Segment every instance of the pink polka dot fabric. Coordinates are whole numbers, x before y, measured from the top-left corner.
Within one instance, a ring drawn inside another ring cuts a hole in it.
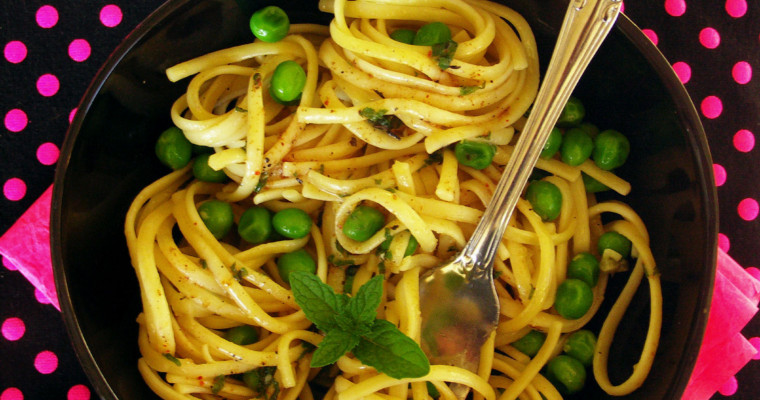
[[[66,132],[72,121],[83,93],[107,57],[136,25],[164,2],[160,0],[77,2],[57,0],[30,2],[0,2],[0,15],[6,16],[0,30],[0,85],[6,95],[0,98],[0,186],[0,235],[6,232],[12,224],[51,185]],[[3,295],[0,312],[0,400],[47,399],[88,400],[97,398],[74,353],[62,322],[61,316],[50,297],[30,283],[23,270],[3,256],[0,290]]]

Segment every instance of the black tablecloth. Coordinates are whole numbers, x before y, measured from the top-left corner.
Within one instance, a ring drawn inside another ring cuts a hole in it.
[[[0,183],[3,187],[0,203],[0,232],[5,232],[52,182],[58,153],[72,114],[91,79],[110,53],[139,22],[163,2],[156,0],[66,1],[56,0],[4,1],[0,3],[0,45],[4,46],[4,57],[0,62],[0,111],[5,121],[0,129]],[[720,202],[720,246],[745,267],[760,266],[760,255],[756,252],[760,230],[758,215],[760,154],[755,147],[755,135],[760,133],[760,78],[752,74],[760,71],[760,1],[642,0],[626,2],[625,13],[650,36],[674,67],[701,113],[714,161]],[[0,339],[0,400],[55,399],[83,400],[97,397],[77,361],[65,332],[60,313],[44,299],[24,277],[12,269],[0,268],[0,320],[3,335]],[[757,399],[760,379],[760,362],[752,361],[736,376],[736,392],[732,395],[732,382],[728,382],[722,391],[733,399]],[[756,317],[742,332],[757,345],[760,341],[760,318]]]

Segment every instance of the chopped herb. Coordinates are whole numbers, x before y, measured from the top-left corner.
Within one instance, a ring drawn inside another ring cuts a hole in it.
[[[259,180],[255,188],[254,189],[254,193],[259,193],[265,186],[267,182],[269,176],[268,172],[265,171],[261,173]]]
[[[396,191],[397,190],[393,187],[390,187],[383,189],[392,193],[395,193]]]
[[[460,89],[460,96],[464,96],[472,93],[476,91],[477,90],[486,88],[485,87],[485,81],[479,86],[461,86]]]
[[[433,164],[441,164],[443,160],[443,156],[442,152],[438,151],[431,153],[428,157],[424,162],[424,166],[429,166]]]
[[[325,168],[324,164],[320,164],[318,171],[320,174],[324,174]]]
[[[528,296],[528,299],[532,299],[536,289],[534,285],[532,283],[531,285],[531,289]]]
[[[384,274],[385,272],[386,267],[384,261],[380,261],[382,262],[378,263],[378,271],[380,274]]]
[[[304,341],[301,343],[301,347],[303,348],[302,352],[299,356],[298,360],[302,359],[304,357],[308,354],[314,352],[317,346],[309,342]]]
[[[200,262],[201,266],[203,269],[207,269],[208,267],[208,265],[205,259],[201,259]]]
[[[375,184],[377,185],[381,185],[383,181],[383,179],[379,178],[378,179],[374,179]]]
[[[267,392],[271,387],[273,391],[269,398],[271,400],[276,399],[280,389],[279,384],[274,378],[274,375],[276,371],[276,367],[270,366],[268,367],[263,367],[255,369],[245,373],[243,379],[247,386],[257,394],[257,397],[265,398]]]
[[[343,255],[348,255],[348,250],[347,252],[336,238],[335,245],[338,252],[339,252]]]
[[[359,267],[354,265],[347,267],[346,272],[345,270],[346,278],[343,288],[343,293],[349,294],[352,293],[353,286],[354,282],[354,279]]]
[[[172,354],[168,353],[163,353],[163,355],[165,358],[178,366],[181,366],[181,364],[180,360],[173,356]]]
[[[394,115],[386,115],[388,110],[384,109],[376,110],[366,107],[359,112],[362,117],[366,118],[369,123],[375,128],[380,130],[386,133],[390,136],[396,139],[400,139],[399,134],[403,132],[404,126],[402,121]]]
[[[390,245],[392,241],[393,237],[389,228],[385,228],[384,235],[385,239],[378,247],[375,254],[381,255],[383,258],[388,259],[392,257],[392,253],[390,251]]]
[[[497,279],[502,275],[502,271],[496,270],[494,270],[493,275],[493,279]]]
[[[444,70],[450,67],[458,45],[456,41],[450,40],[449,41],[441,43],[434,44],[432,47],[432,55],[436,60],[440,69]]]
[[[457,252],[458,250],[458,249],[455,245],[451,245],[447,250],[447,252]]]
[[[244,277],[248,275],[246,268],[241,268],[241,269],[237,271],[237,280],[239,281],[243,279]]]
[[[214,378],[213,383],[211,390],[213,394],[217,394],[221,391],[225,384],[225,376],[223,375],[219,375]]]
[[[248,111],[249,110],[236,106],[234,109],[235,111],[243,113],[247,113]]]
[[[354,265],[354,261],[353,260],[345,259],[339,259],[334,256],[335,255],[331,255],[329,256],[328,257],[328,262],[333,265],[337,267],[350,265]]]

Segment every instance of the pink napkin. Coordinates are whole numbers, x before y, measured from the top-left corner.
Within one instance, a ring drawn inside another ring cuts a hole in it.
[[[60,307],[56,293],[52,269],[49,234],[49,225],[52,190],[52,184],[41,196],[14,224],[0,239],[0,253],[3,257],[3,263],[12,265],[20,272],[60,311]]]
[[[702,346],[690,380],[682,400],[700,400],[709,399],[717,390],[740,370],[758,351],[740,332],[758,311],[757,305],[760,300],[760,282],[719,248],[717,270],[710,314]],[[0,253],[3,257],[3,263],[9,263],[24,275],[41,293],[49,298],[54,306],[60,310],[54,283],[51,261],[49,234],[49,223],[52,185],[0,239]]]

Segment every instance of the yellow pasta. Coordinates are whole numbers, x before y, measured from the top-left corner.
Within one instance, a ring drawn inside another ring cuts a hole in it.
[[[433,387],[442,399],[453,399],[462,388],[476,400],[561,399],[563,390],[538,372],[562,352],[570,334],[582,328],[600,308],[611,273],[625,266],[619,253],[596,254],[600,234],[613,230],[631,240],[635,262],[626,286],[600,331],[591,369],[601,389],[612,395],[626,395],[641,386],[653,363],[662,321],[662,294],[645,224],[629,205],[617,200],[599,202],[584,186],[583,173],[623,196],[633,190],[628,182],[588,160],[574,168],[556,157],[540,159],[536,167],[559,192],[563,203],[556,219],[544,220],[528,199],[521,199],[498,248],[494,269],[501,319],[481,350],[477,371],[449,365],[431,365],[427,375],[396,379],[377,370],[349,351],[330,366],[311,368],[316,348],[326,340],[299,305],[280,260],[297,253],[313,262],[307,268],[337,293],[354,296],[377,275],[384,276],[377,315],[414,342],[426,340],[421,324],[419,278],[463,248],[482,216],[521,131],[539,85],[538,55],[534,36],[525,20],[510,8],[483,0],[321,0],[318,8],[335,16],[329,26],[293,23],[286,38],[270,44],[260,40],[197,57],[166,69],[171,82],[191,77],[185,93],[166,111],[191,144],[209,147],[208,168],[225,173],[225,183],[204,182],[189,164],[149,185],[137,195],[125,218],[125,237],[140,286],[143,311],[138,317],[139,371],[148,386],[162,399],[429,399]],[[650,325],[640,360],[624,383],[611,384],[607,371],[609,349],[616,329],[643,278],[647,278],[651,300]],[[554,307],[558,288],[568,277],[568,262],[583,251],[604,259],[614,270],[602,270],[588,311],[578,319],[563,318]],[[274,227],[282,237],[249,238],[243,222],[254,209],[270,216],[298,209],[312,224],[297,236]],[[416,30],[436,21],[450,30],[449,53],[435,47],[403,43],[391,37],[398,29]],[[304,72],[303,88],[295,102],[279,102],[270,89],[278,67],[287,62],[297,64]],[[462,161],[455,145],[466,140],[493,150],[493,159],[479,169]],[[382,222],[364,238],[358,238],[345,227],[361,207],[381,216]],[[231,224],[240,228],[218,234],[209,224],[205,205],[221,203],[228,207]],[[523,353],[517,341],[535,329],[546,338],[532,357]],[[229,333],[238,330],[254,333],[250,341],[242,342]]]

